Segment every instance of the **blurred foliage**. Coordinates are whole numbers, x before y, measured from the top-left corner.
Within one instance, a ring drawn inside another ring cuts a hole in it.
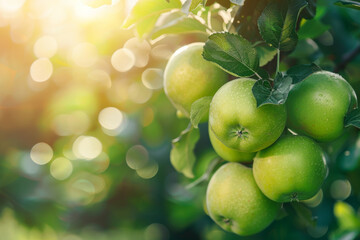
[[[238,7],[233,5],[229,10],[216,3],[205,7],[189,8],[195,13],[189,19],[180,9],[179,1],[170,1],[178,11],[171,12],[173,20],[165,29],[162,8],[157,9],[156,15],[151,18],[128,19],[127,24],[141,24],[128,29],[121,28],[136,1],[30,0],[0,0],[0,207],[0,227],[1,239],[18,240],[144,239],[149,240],[183,239],[223,240],[240,239],[355,239],[360,232],[359,208],[360,194],[360,142],[357,131],[351,128],[336,142],[322,145],[328,155],[329,174],[320,194],[306,204],[317,219],[317,226],[311,226],[301,218],[295,217],[296,211],[287,205],[274,223],[263,232],[251,237],[240,237],[223,231],[210,220],[204,209],[206,181],[192,188],[185,187],[202,176],[216,155],[211,148],[206,124],[199,124],[200,139],[195,148],[194,179],[190,180],[175,172],[169,161],[171,142],[188,124],[188,120],[177,118],[176,112],[162,90],[162,74],[168,58],[179,47],[192,42],[205,41],[210,30],[245,31],[252,21],[235,29],[231,24]],[[351,83],[359,97],[360,91],[360,53],[347,61],[347,56],[360,45],[360,24],[359,11],[334,5],[334,1],[318,0],[316,14],[313,20],[302,20],[299,32],[300,38],[296,49],[283,58],[283,70],[297,64],[314,62],[324,69],[337,71]],[[167,35],[152,40],[145,33],[151,31]],[[261,62],[267,67],[275,66],[271,57]],[[220,1],[222,5],[229,6],[230,2]],[[249,38],[258,33],[248,33]]]

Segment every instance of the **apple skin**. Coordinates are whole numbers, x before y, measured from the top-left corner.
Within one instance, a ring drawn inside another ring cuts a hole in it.
[[[254,157],[255,157],[256,153],[241,152],[235,149],[230,148],[223,144],[214,134],[210,128],[209,131],[209,135],[211,143],[216,153],[223,159],[227,161],[234,162],[240,162],[247,163],[252,162]]]
[[[228,81],[228,74],[211,62],[204,60],[202,54],[204,43],[196,42],[179,48],[170,58],[166,66],[164,73],[164,89],[167,96],[174,106],[178,110],[186,117],[189,118],[192,103],[201,98],[207,96],[213,96],[220,87]]]
[[[231,162],[233,163],[227,163],[219,168],[212,177],[207,188],[206,199],[207,208],[209,215],[219,226],[225,230],[242,236],[251,235],[259,232],[266,228],[276,217],[281,205],[265,197],[256,184],[251,169],[240,164]]]
[[[243,152],[256,152],[269,146],[279,138],[284,129],[286,121],[286,110],[285,105],[276,105],[268,104],[257,108],[256,101],[252,91],[255,80],[248,78],[240,78],[229,82],[222,86],[216,93],[211,101],[209,113],[209,124],[212,131],[219,140],[228,147]]]
[[[351,85],[343,78],[340,75],[326,71],[320,71],[312,74],[302,81],[294,86],[289,93],[286,104],[288,114],[287,125],[291,130],[299,134],[306,135],[318,141],[327,142],[335,140],[343,133],[344,127],[344,118],[347,112],[357,106],[357,97]]]
[[[292,136],[286,136],[281,138],[268,148],[258,152],[254,159],[253,168],[253,173],[257,184],[263,193],[272,200],[278,202],[287,202],[310,199],[320,190],[326,176],[327,168],[324,154],[320,146],[313,140],[305,136]]]

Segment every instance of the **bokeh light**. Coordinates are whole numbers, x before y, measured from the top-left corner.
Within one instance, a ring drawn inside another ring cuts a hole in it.
[[[340,200],[344,200],[348,198],[350,196],[351,192],[351,185],[349,181],[345,179],[343,180],[336,180],[331,184],[330,191],[331,196],[335,199]]]
[[[52,159],[53,155],[53,150],[49,144],[42,142],[39,143],[35,144],[32,148],[30,152],[30,156],[32,161],[36,163],[36,164],[43,165],[47,163]]]
[[[39,164],[34,162],[28,154],[21,153],[20,156],[20,162],[19,166],[22,171],[23,172],[28,175],[31,176],[35,176],[39,174],[41,170],[40,167],[41,167]]]
[[[134,55],[135,56],[135,60],[134,65],[139,68],[145,67],[148,64],[149,60],[149,56],[151,48],[149,44],[146,40],[141,40],[138,38],[132,38],[128,40],[127,40],[124,46],[125,49],[129,49]]]
[[[134,0],[0,0],[0,36],[2,49],[0,59],[0,130],[3,140],[0,146],[0,190],[1,196],[0,227],[1,239],[48,240],[85,240],[120,239],[166,240],[180,238],[212,240],[232,239],[236,236],[222,230],[206,217],[203,208],[206,186],[206,182],[189,189],[185,186],[196,179],[187,179],[180,173],[176,173],[169,158],[171,143],[188,124],[188,119],[177,119],[175,110],[163,90],[164,69],[168,60],[177,48],[189,43],[206,41],[211,27],[222,28],[236,15],[237,7],[227,10],[217,3],[206,8],[200,7],[190,13],[192,20],[211,25],[206,33],[171,34],[154,38],[149,33],[139,34],[140,28],[165,28],[170,26],[169,32],[196,27],[190,23],[171,26],[180,15],[182,21],[187,16],[178,8],[161,15],[158,22],[154,22],[160,13],[150,17],[140,14],[141,21],[127,29],[121,27],[138,1]],[[295,238],[330,238],[345,231],[343,227],[355,226],[358,233],[359,199],[358,175],[360,140],[358,133],[348,128],[338,140],[323,145],[328,158],[330,173],[323,187],[315,196],[300,203],[304,208],[308,208],[319,219],[317,226],[308,225],[303,218],[294,216],[292,209],[286,217],[274,221],[268,229],[256,236],[260,239],[277,238],[272,233],[290,234]],[[342,41],[337,32],[330,29],[315,39],[298,39],[299,43],[314,51],[301,58],[290,53],[282,54],[280,70],[284,71],[294,63],[305,64],[314,62],[324,69],[333,69],[351,47],[357,46],[353,36],[344,35],[349,42]],[[202,152],[212,150],[212,146],[201,140],[196,146],[194,170],[196,177],[201,176],[208,162],[201,157]],[[334,4],[320,7],[315,20],[331,25],[336,16]],[[358,82],[359,58],[354,58],[346,68],[352,65],[353,73],[348,69],[338,72],[352,84]],[[345,25],[347,30],[360,25],[355,10],[343,9],[341,17],[350,21]],[[340,41],[342,45],[339,51],[331,51],[326,46],[336,46]],[[341,157],[348,166],[352,166],[351,171],[338,162]],[[139,9],[144,14],[151,7]],[[335,205],[335,216],[329,211]],[[269,64],[267,71],[276,71]],[[319,14],[329,15],[328,19],[322,18]],[[356,146],[349,140],[357,138]],[[352,207],[358,211],[351,214]],[[359,88],[354,84],[354,88],[357,93]],[[285,204],[285,210],[292,208]],[[235,33],[236,28],[228,28]],[[265,44],[255,46],[260,49]]]
[[[46,58],[40,58],[33,62],[30,68],[30,75],[32,79],[36,82],[44,82],[48,80],[51,76],[53,72],[53,66],[50,60]]]
[[[111,58],[111,63],[112,65],[117,71],[122,72],[126,72],[130,70],[135,64],[135,56],[132,51],[128,50],[129,49],[121,48],[123,49],[119,49],[114,52]]]
[[[309,199],[305,200],[302,201],[308,206],[313,208],[316,207],[322,202],[323,198],[323,192],[321,188],[316,195]]]
[[[169,230],[162,224],[157,223],[153,223],[146,227],[144,234],[144,239],[147,240],[168,240],[169,238]]]
[[[149,154],[147,150],[143,146],[139,145],[135,145],[128,150],[126,154],[126,162],[128,166],[132,169],[136,170],[140,169],[145,166],[148,163],[149,159]]]
[[[83,205],[89,204],[94,198],[95,193],[96,191],[94,186],[92,182],[84,178],[76,178],[71,184],[68,190],[70,195],[69,194],[70,199],[76,203]]]
[[[96,138],[92,136],[80,136],[74,141],[73,145],[73,149],[72,147],[74,153],[77,158],[87,160],[91,160],[97,157],[101,154],[102,150],[102,143]]]
[[[44,36],[40,38],[39,38],[34,45],[34,53],[36,57],[41,58],[49,58],[53,57],[56,53],[58,48],[57,40],[54,37],[50,36]]]
[[[161,59],[165,59],[166,60],[170,58],[174,51],[167,45],[165,44],[159,44],[152,48],[150,53],[152,57]]]
[[[128,91],[130,101],[131,100],[135,103],[139,104],[143,104],[145,103],[151,98],[152,94],[152,90],[151,90],[147,88],[140,82],[135,82],[130,85]]]
[[[145,86],[150,89],[158,89],[162,88],[163,84],[163,71],[162,69],[154,68],[147,68],[142,74],[142,82],[144,85]]]
[[[110,164],[110,160],[108,155],[104,152],[102,152],[99,156],[92,160],[92,166],[96,173],[101,173],[107,170]]]
[[[58,180],[64,180],[68,178],[71,174],[73,170],[73,166],[71,162],[71,161],[66,158],[62,157],[60,157],[55,159],[54,160],[50,166],[50,172],[53,177]]]
[[[136,170],[137,174],[142,178],[144,179],[148,179],[152,178],[157,174],[159,167],[157,162],[153,161],[149,161],[146,165]]]
[[[118,109],[114,107],[107,107],[100,111],[98,119],[102,127],[108,130],[114,130],[118,129],[121,125],[123,121],[123,117],[124,119],[122,112]]]

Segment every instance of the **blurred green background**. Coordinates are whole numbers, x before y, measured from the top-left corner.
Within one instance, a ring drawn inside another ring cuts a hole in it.
[[[175,171],[168,160],[172,141],[188,124],[188,120],[177,118],[176,112],[162,90],[162,75],[168,59],[176,49],[191,42],[206,41],[207,35],[203,33],[194,33],[170,35],[152,40],[142,40],[135,28],[125,29],[121,26],[136,1],[36,0],[0,0],[0,228],[1,240],[84,240],[121,239],[148,240],[189,239],[193,240],[270,239],[355,239],[360,231],[360,168],[360,139],[356,130],[350,129],[336,142],[322,146],[327,152],[330,171],[322,190],[315,199],[305,202],[317,220],[316,227],[308,223],[309,212],[305,210],[300,214],[286,206],[275,222],[263,232],[253,236],[244,238],[222,231],[203,211],[206,182],[189,189],[185,187],[204,173],[209,163],[216,155],[210,145],[206,124],[200,125],[201,138],[195,149],[196,156],[195,179],[187,179]],[[324,27],[321,33],[301,39],[296,50],[283,59],[282,70],[295,64],[314,62],[330,72],[335,69],[349,81],[359,96],[360,90],[360,55],[343,64],[346,56],[360,46],[360,11],[335,6],[332,1],[320,0],[315,19]],[[214,29],[223,30],[222,24],[232,12],[216,3],[204,10],[208,15]]]

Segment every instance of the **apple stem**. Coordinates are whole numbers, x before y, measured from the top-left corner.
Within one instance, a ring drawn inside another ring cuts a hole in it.
[[[223,221],[225,224],[230,224],[230,219],[228,218],[224,218]]]
[[[291,197],[290,201],[292,202],[297,201],[295,202],[299,202],[298,198],[298,194],[295,192],[291,194],[290,199]]]
[[[277,60],[276,71],[275,76],[278,74],[280,65],[280,49],[277,49]]]
[[[235,135],[239,138],[247,138],[247,136],[248,132],[244,130],[246,129],[243,127],[238,128],[240,129],[235,130]]]

